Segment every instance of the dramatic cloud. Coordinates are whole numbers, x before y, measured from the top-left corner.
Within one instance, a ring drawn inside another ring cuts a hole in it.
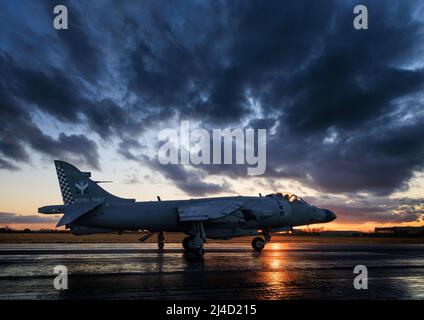
[[[345,223],[362,223],[366,222],[389,223],[394,223],[420,221],[424,221],[424,199],[396,198],[391,199],[375,197],[364,197],[353,195],[347,197],[306,197],[307,200],[322,207],[329,208],[338,213],[338,222]]]
[[[186,166],[168,164],[170,165],[162,165],[155,159],[149,159],[148,157],[144,157],[143,164],[147,165],[154,170],[161,172],[164,177],[173,181],[177,187],[189,195],[198,196],[207,196],[211,194],[218,193],[230,192],[231,188],[228,182],[217,183],[205,182],[204,180],[207,176],[207,174],[201,170],[197,169],[187,169]]]
[[[52,216],[30,215],[21,215],[14,213],[0,212],[0,224],[31,224],[52,223],[56,223],[58,219],[57,217]]]
[[[18,170],[19,168],[8,161],[4,160],[5,159],[0,159],[0,169],[5,169],[13,171]]]
[[[0,153],[4,156],[14,161],[26,162],[30,160],[30,155],[27,146],[41,153],[65,159],[71,159],[80,163],[86,164],[94,168],[99,168],[99,158],[95,142],[82,135],[68,135],[64,133],[60,133],[57,139],[43,133],[41,129],[36,125],[29,114],[15,98],[11,97],[1,82],[0,85],[0,114],[3,119],[7,119],[0,128]],[[16,165],[2,158],[1,167],[5,169],[16,169]]]

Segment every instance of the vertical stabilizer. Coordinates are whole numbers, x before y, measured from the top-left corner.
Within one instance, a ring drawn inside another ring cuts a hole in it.
[[[64,204],[68,205],[76,203],[80,203],[93,201],[98,202],[134,202],[134,199],[126,199],[117,197],[111,194],[102,188],[94,181],[90,180],[91,174],[90,172],[82,172],[74,166],[64,161],[55,160],[55,166]]]

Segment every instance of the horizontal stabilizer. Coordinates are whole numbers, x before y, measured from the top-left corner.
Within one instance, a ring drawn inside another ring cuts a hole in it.
[[[243,203],[242,201],[237,201],[233,200],[223,201],[222,200],[216,201],[212,200],[193,204],[187,206],[179,207],[178,211],[180,222],[187,222],[202,221],[218,219],[223,217],[231,213],[240,208]]]
[[[65,212],[66,205],[49,205],[49,206],[45,206],[38,208],[38,212],[40,213],[47,214],[60,214]]]
[[[87,213],[99,207],[104,203],[101,202],[89,202],[85,203],[79,203],[65,206],[65,210],[64,214],[60,220],[59,221],[56,227],[62,226],[68,224],[69,224],[78,218]]]

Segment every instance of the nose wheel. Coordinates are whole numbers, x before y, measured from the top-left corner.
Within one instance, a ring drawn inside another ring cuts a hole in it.
[[[270,229],[265,229],[262,231],[264,238],[260,237],[255,237],[252,241],[252,248],[257,252],[261,252],[264,248],[266,244],[267,243],[271,241]]]

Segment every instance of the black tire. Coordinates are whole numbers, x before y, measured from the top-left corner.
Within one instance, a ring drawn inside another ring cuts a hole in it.
[[[159,242],[158,245],[159,249],[163,249],[164,247],[164,242]]]
[[[265,240],[263,238],[259,237],[255,237],[252,241],[252,246],[255,251],[260,252],[264,249],[265,245]]]
[[[190,247],[189,242],[194,240],[194,236],[189,236],[184,238],[182,244],[183,248],[187,251],[192,251],[193,249],[194,248]]]
[[[196,255],[200,257],[204,255],[204,248],[202,247],[198,247],[200,248],[196,248],[195,251]]]

